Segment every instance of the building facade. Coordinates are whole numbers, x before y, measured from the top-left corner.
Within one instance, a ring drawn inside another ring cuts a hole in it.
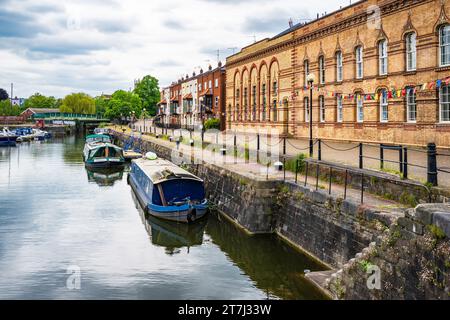
[[[227,59],[226,93],[227,129],[239,131],[257,131],[266,130],[300,138],[309,137],[309,120],[313,121],[313,137],[357,141],[385,142],[424,145],[432,141],[441,146],[450,146],[450,18],[450,0],[364,0],[306,24],[298,24],[270,39],[265,39],[245,48]],[[313,74],[315,79],[311,87],[307,80],[307,74]]]
[[[187,75],[181,79],[161,91],[161,100],[159,103],[159,111],[158,115],[161,123],[167,125],[189,129],[193,129],[201,125],[208,119],[216,118],[220,120],[221,124],[221,129],[225,129],[225,78],[226,74],[225,67],[219,62],[216,68],[209,67],[207,71],[200,70],[199,74],[193,73],[192,76]],[[169,91],[169,97],[166,95]]]

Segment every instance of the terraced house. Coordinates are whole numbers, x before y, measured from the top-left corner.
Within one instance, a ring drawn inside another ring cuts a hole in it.
[[[225,129],[225,68],[220,61],[215,69],[210,65],[206,71],[200,70],[199,74],[193,73],[191,77],[188,74],[161,91],[161,100],[159,103],[159,111],[157,119],[157,123],[174,128],[180,128],[193,129],[204,123],[207,119],[216,118],[221,120],[221,128]]]
[[[441,146],[450,146],[450,0],[363,0],[306,24],[294,25],[287,30],[269,39],[265,39],[242,49],[239,53],[228,57],[226,92],[227,129],[239,131],[256,131],[264,129],[299,138],[309,136],[309,121],[313,122],[313,137],[357,141],[386,142],[423,145],[431,141]]]

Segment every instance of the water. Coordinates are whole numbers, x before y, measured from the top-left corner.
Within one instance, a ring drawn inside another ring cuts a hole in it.
[[[302,278],[303,270],[323,270],[323,266],[317,264],[275,237],[264,235],[250,237],[220,216],[209,214],[207,219],[188,227],[145,217],[126,181],[126,173],[118,173],[107,176],[87,172],[81,158],[83,140],[74,136],[58,140],[23,144],[13,148],[0,148],[0,299],[268,299],[323,299],[322,295]]]

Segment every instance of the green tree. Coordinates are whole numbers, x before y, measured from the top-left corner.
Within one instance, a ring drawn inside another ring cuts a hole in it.
[[[156,115],[156,106],[160,99],[160,95],[159,82],[156,78],[150,75],[146,75],[143,79],[139,80],[135,83],[134,93],[138,95],[142,102],[142,106],[148,111],[151,116]]]
[[[0,116],[15,116],[19,115],[21,111],[19,107],[20,106],[11,106],[11,103],[9,99],[5,99],[7,100],[1,100],[0,103]]]
[[[61,112],[69,113],[86,114],[95,114],[95,100],[87,94],[83,93],[72,93],[74,94],[67,95],[62,101],[60,108]]]
[[[0,101],[6,100],[10,97],[9,96],[6,90],[2,88],[0,88]]]
[[[102,96],[100,96],[95,98],[95,104],[96,114],[99,114],[103,116],[105,114],[108,102],[109,101]]]
[[[104,115],[108,118],[113,119],[123,117],[129,117],[132,112],[134,112],[135,116],[138,117],[140,116],[142,109],[142,102],[139,96],[136,94],[122,90],[117,90],[119,91],[114,92],[110,100],[106,104],[105,113]]]
[[[25,109],[30,108],[56,108],[57,106],[57,102],[56,98],[52,96],[48,97],[44,96],[39,93],[35,93],[35,94],[31,96],[27,99],[26,100],[24,104]]]

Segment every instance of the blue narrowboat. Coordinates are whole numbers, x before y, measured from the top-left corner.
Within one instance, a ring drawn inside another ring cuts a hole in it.
[[[150,160],[146,158],[132,160],[131,169],[128,180],[136,195],[141,205],[148,214],[162,219],[186,223],[190,223],[201,218],[206,214],[208,207],[208,202],[205,196],[205,193],[203,180],[170,162],[166,160],[160,159]]]

